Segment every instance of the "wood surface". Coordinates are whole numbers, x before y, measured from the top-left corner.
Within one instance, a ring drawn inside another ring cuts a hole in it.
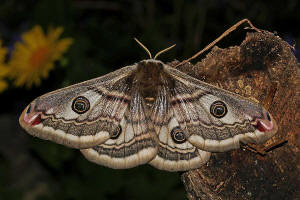
[[[186,190],[189,200],[214,200],[237,199],[241,200],[256,199],[300,199],[300,76],[299,64],[293,53],[290,45],[274,34],[266,31],[249,33],[240,46],[235,46],[224,49],[216,47],[200,62],[195,65],[187,63],[177,68],[196,78],[260,102],[266,106],[277,122],[279,129],[276,135],[264,144],[243,146],[239,149],[223,153],[214,153],[207,164],[198,169],[182,173],[181,178]],[[176,66],[179,62],[174,61],[171,65]]]

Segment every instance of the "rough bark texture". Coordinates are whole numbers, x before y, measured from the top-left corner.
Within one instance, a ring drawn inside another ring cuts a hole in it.
[[[271,33],[267,32],[261,33],[249,33],[246,38],[240,46],[236,46],[225,49],[221,49],[216,47],[209,53],[205,59],[195,65],[187,64],[177,67],[181,70],[199,79],[239,94],[246,97],[252,98],[267,106],[277,122],[279,129],[276,135],[264,144],[254,146],[254,149],[262,149],[267,151],[267,155],[263,156],[246,146],[239,149],[224,153],[214,153],[209,162],[199,169],[186,172],[181,175],[189,200],[201,199],[205,200],[218,199],[296,199],[300,199],[300,85],[300,72],[299,65],[288,44],[278,37]],[[277,146],[276,143],[282,143]]]

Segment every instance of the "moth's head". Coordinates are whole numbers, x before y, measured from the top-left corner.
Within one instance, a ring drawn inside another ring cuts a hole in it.
[[[150,73],[155,75],[157,76],[159,75],[155,73],[160,73],[163,69],[163,67],[164,63],[158,60],[150,59],[146,59],[148,60],[143,60],[138,63],[137,66],[137,72],[142,74],[146,74],[146,75]]]

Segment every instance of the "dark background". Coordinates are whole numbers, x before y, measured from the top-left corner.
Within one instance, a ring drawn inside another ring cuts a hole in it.
[[[300,40],[300,6],[297,0],[260,1],[220,0],[205,1],[163,0],[84,1],[74,0],[29,0],[25,1],[9,0],[0,0],[0,37],[6,47],[13,48],[14,43],[20,39],[22,33],[30,29],[37,24],[41,25],[47,31],[48,26],[63,26],[65,31],[62,37],[70,37],[74,38],[74,43],[64,56],[63,62],[58,62],[47,80],[43,80],[41,86],[29,89],[19,88],[11,88],[0,94],[1,103],[0,116],[0,199],[44,199],[69,200],[94,199],[186,199],[183,185],[180,181],[180,174],[161,171],[147,165],[125,170],[113,170],[89,162],[76,150],[35,138],[25,133],[18,124],[18,117],[25,106],[38,96],[50,91],[75,83],[102,75],[106,73],[149,57],[132,38],[136,37],[146,45],[153,54],[173,44],[178,44],[175,48],[158,57],[165,62],[176,59],[181,60],[189,57],[212,41],[232,25],[243,18],[248,18],[259,28],[277,32],[280,37],[293,44]],[[218,46],[225,48],[232,45],[239,45],[245,36],[246,31],[241,28],[220,42]]]

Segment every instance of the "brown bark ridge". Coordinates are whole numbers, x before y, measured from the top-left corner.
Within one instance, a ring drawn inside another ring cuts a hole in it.
[[[208,163],[200,168],[183,173],[181,177],[189,199],[213,200],[236,199],[242,200],[255,199],[300,199],[300,84],[300,70],[299,65],[288,44],[276,35],[266,31],[252,33],[248,33],[241,45],[223,49],[216,47],[200,62],[195,65],[188,63],[176,68],[196,78],[260,102],[266,106],[277,122],[279,129],[276,135],[264,144],[245,146],[233,151],[222,153],[214,153]],[[171,65],[175,66],[178,62],[174,61]]]

